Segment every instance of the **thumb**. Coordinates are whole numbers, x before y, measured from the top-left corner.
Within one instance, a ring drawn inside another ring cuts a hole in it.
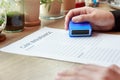
[[[113,65],[109,67],[111,68],[120,74],[120,67],[117,66],[117,65]]]
[[[86,21],[91,22],[92,20],[92,18],[90,14],[81,14],[83,15],[75,16],[72,18],[73,23],[74,22],[82,22]]]

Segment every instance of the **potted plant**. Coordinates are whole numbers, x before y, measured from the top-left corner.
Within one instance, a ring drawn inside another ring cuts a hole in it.
[[[0,19],[0,42],[4,41],[6,38],[5,34],[2,34],[2,32],[5,26],[4,21],[3,19]]]
[[[24,0],[24,7],[25,21],[25,26],[35,26],[40,25],[39,15],[40,7],[40,0]]]
[[[40,8],[41,12],[40,10],[40,15],[42,18],[53,19],[57,19],[62,17],[63,15],[61,13],[61,8],[62,0],[41,0],[40,3]]]
[[[5,10],[5,11],[7,18],[5,30],[7,32],[19,32],[23,31],[24,27],[24,11],[23,6],[24,0],[2,0],[2,3],[1,1],[0,6],[4,8]]]

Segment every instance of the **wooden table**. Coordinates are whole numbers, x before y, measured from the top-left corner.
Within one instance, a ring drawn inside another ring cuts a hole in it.
[[[54,60],[50,59],[49,59],[34,57],[20,55],[10,54],[4,52],[0,52],[0,80],[54,80],[55,77],[57,72],[58,72],[65,69],[79,65],[81,64],[67,62]],[[5,42],[0,43],[0,48],[1,48],[18,40],[24,37],[41,28],[45,26],[48,26],[54,28],[62,28],[63,30],[64,26],[64,18],[57,20],[42,20],[41,22],[41,26],[27,27],[24,28],[26,29],[22,32],[18,33],[5,33],[7,38]],[[101,8],[109,10],[113,10],[107,6],[101,5],[100,8]]]

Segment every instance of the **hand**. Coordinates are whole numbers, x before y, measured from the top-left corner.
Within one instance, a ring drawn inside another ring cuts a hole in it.
[[[98,9],[90,7],[82,7],[84,8],[79,8],[73,9],[69,11],[65,18],[65,27],[66,31],[68,28],[68,24],[71,18],[73,22],[82,22],[87,21],[91,23],[93,30],[102,31],[108,31],[112,29],[114,25],[115,22],[114,17],[112,13],[108,11]]]
[[[64,72],[59,72],[56,77],[56,80],[120,80],[120,68],[117,66],[113,65],[109,67],[105,67],[94,65],[81,65],[81,66],[71,69],[63,71]]]

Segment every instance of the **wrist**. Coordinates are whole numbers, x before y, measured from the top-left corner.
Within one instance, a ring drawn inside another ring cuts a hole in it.
[[[112,30],[115,31],[120,31],[120,10],[116,11],[111,11],[111,12],[114,17],[114,24]]]

